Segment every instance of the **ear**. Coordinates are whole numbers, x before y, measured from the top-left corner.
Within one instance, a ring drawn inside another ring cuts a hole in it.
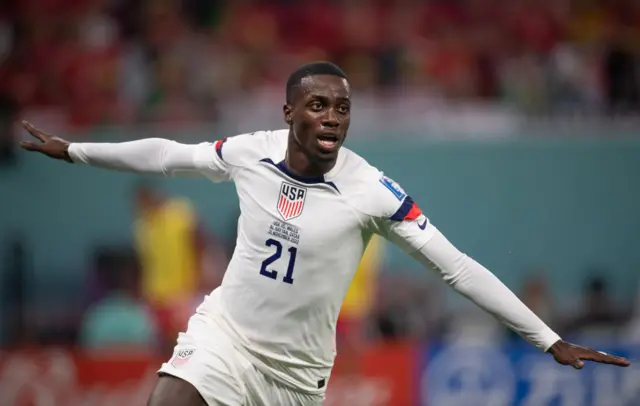
[[[292,107],[290,104],[285,104],[283,107],[284,118],[285,122],[289,125],[291,125],[293,124],[292,113],[293,108]]]

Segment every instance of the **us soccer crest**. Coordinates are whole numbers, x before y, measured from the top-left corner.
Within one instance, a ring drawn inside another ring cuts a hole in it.
[[[286,221],[300,216],[303,210],[305,200],[307,192],[306,188],[298,186],[286,182],[282,182],[281,188],[278,200],[277,209],[282,218]]]
[[[174,367],[178,367],[184,365],[191,357],[194,353],[196,349],[182,349],[177,352],[174,357],[170,364],[174,366]]]

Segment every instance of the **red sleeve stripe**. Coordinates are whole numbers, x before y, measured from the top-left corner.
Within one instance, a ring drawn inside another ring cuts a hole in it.
[[[408,195],[404,200],[400,207],[395,214],[388,218],[393,221],[414,220],[418,218],[422,213],[421,209],[414,203],[413,199]]]
[[[422,211],[414,201],[411,208],[407,214],[405,215],[404,220],[415,220],[422,215]]]
[[[224,139],[216,141],[214,145],[216,152],[220,159],[223,159],[222,154],[222,148],[223,144],[227,141],[227,138],[224,138]]]

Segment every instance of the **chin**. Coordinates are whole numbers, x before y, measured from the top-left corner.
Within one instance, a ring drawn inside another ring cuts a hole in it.
[[[322,148],[318,146],[317,149],[318,153],[321,155],[337,155],[339,151],[342,147],[342,143],[339,143],[332,148],[333,149],[327,150]]]
[[[322,151],[316,155],[320,158],[329,159],[331,159],[337,157],[338,153],[338,150],[337,150],[329,152],[323,151]]]
[[[336,158],[337,156],[337,150],[335,151],[324,151],[317,148],[313,148],[312,150],[308,151],[308,156],[312,161],[321,162],[326,161],[330,161]]]

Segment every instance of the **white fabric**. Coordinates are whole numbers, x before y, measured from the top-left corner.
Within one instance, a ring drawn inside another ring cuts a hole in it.
[[[446,239],[432,224],[433,236],[422,248],[411,255],[426,266],[439,272],[444,281],[457,291],[471,300],[481,308],[495,316],[506,325],[521,335],[532,344],[545,351],[561,338],[544,323],[501,282],[496,276],[474,260],[461,252]]]
[[[178,341],[171,358],[161,366],[158,372],[175,376],[193,385],[205,400],[208,406],[256,406],[271,405],[294,406],[321,406],[324,396],[304,394],[283,385],[256,369],[250,361],[235,347],[231,338],[222,331],[214,318],[200,314],[196,314],[190,318],[187,331],[179,334]],[[178,355],[183,351],[187,351],[191,354],[186,359],[176,362]]]
[[[221,286],[205,299],[198,312],[217,321],[237,348],[262,372],[283,384],[309,394],[323,394],[326,388],[318,383],[329,378],[335,355],[335,329],[342,301],[368,241],[374,232],[386,237],[425,264],[425,257],[438,264],[445,279],[455,288],[523,334],[543,350],[552,339],[552,333],[490,273],[443,242],[443,238],[402,189],[359,156],[345,148],[341,149],[336,165],[322,179],[300,179],[291,174],[283,164],[287,145],[287,130],[240,135],[221,141],[188,146],[165,140],[152,139],[119,144],[71,144],[70,153],[74,161],[113,169],[164,174],[168,176],[204,176],[215,182],[229,180],[234,181],[239,198],[240,214],[236,247]],[[300,216],[288,219],[277,209],[284,189],[304,198]]]
[[[97,167],[116,170],[139,173],[161,174],[167,176],[201,176],[197,162],[193,160],[199,147],[211,147],[208,143],[197,145],[187,145],[164,139],[154,138],[145,139],[121,143],[71,143],[68,152],[73,162],[86,164]]]

